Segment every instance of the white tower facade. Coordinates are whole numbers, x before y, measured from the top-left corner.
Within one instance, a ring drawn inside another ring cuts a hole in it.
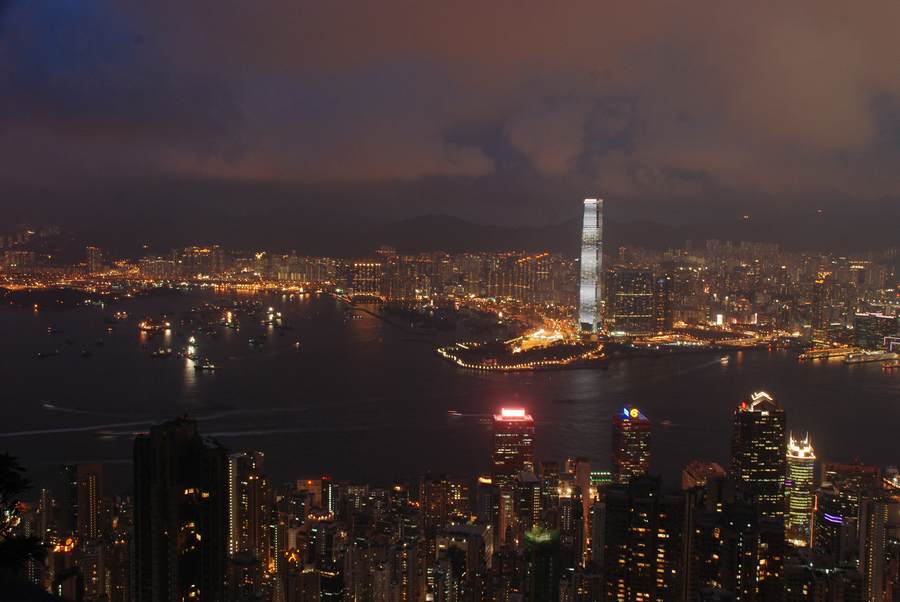
[[[602,276],[603,218],[603,199],[584,199],[584,208],[580,268],[579,293],[579,319],[580,327],[583,332],[596,333],[601,326]]]

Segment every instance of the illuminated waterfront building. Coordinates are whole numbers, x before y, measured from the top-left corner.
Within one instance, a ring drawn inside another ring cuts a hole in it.
[[[626,334],[648,334],[657,331],[657,319],[655,289],[653,275],[649,270],[621,268],[616,268],[609,273],[609,290],[608,317],[614,331]]]
[[[102,251],[98,247],[92,246],[88,246],[85,253],[87,270],[90,275],[95,275],[103,272],[104,268]]]
[[[603,199],[585,199],[583,220],[579,286],[579,323],[582,331],[593,333],[599,329],[601,322],[602,281],[603,225]]]
[[[829,273],[819,273],[813,283],[810,321],[812,341],[816,343],[826,343],[828,340],[828,326],[830,322],[830,308],[829,291],[831,279]]]
[[[898,334],[898,317],[879,313],[857,313],[854,318],[854,339],[857,346],[868,349],[883,349],[885,345],[885,339]]]
[[[645,474],[649,470],[650,457],[651,422],[636,407],[626,406],[612,418],[612,448],[613,478],[615,483],[626,483],[633,477]]]
[[[752,394],[749,400],[743,401],[735,411],[732,435],[731,473],[738,487],[755,500],[759,511],[764,517],[784,518],[784,486],[787,450],[785,436],[785,413],[775,399],[767,393],[760,391]]]
[[[787,478],[785,484],[786,495],[788,504],[788,511],[786,526],[788,538],[796,545],[806,546],[811,544],[811,525],[814,502],[814,478],[816,457],[808,436],[802,440],[796,439],[791,435],[787,445]]]
[[[514,488],[519,474],[524,471],[534,472],[534,419],[522,408],[502,408],[499,414],[493,415],[493,484],[504,490],[510,490]]]
[[[227,521],[227,455],[222,447],[200,436],[195,420],[181,418],[151,427],[149,433],[136,436],[134,444],[134,481],[135,485],[133,570],[135,602],[172,602],[191,599],[208,600],[224,600],[225,565],[228,550]]]
[[[380,296],[381,290],[382,264],[380,262],[371,260],[353,261],[352,268],[352,290],[354,296],[358,296],[373,297]]]

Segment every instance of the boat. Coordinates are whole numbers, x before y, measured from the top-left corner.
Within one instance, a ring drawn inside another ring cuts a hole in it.
[[[157,358],[161,358],[163,359],[169,357],[172,353],[172,348],[160,348],[150,353],[151,357]]]
[[[264,344],[264,341],[261,339],[251,337],[248,340],[249,345],[254,346],[260,346]]]
[[[462,415],[462,413],[457,410],[452,409],[447,411],[448,415],[451,416],[458,417]]]
[[[730,359],[728,356],[724,356],[720,358],[720,364],[724,365],[728,365]]]
[[[47,330],[48,334],[52,335],[64,333],[62,329],[58,329],[48,325]]]
[[[878,351],[864,351],[849,354],[845,360],[846,364],[857,363],[880,362],[900,359],[900,354],[894,352]]]
[[[91,351],[85,348],[81,350],[81,356],[84,357],[90,357],[94,354]]]
[[[43,359],[49,357],[53,357],[60,356],[61,352],[57,349],[49,352],[37,352],[36,357],[39,359]]]
[[[218,367],[207,359],[205,359],[201,362],[193,364],[196,371],[214,371],[218,369]]]

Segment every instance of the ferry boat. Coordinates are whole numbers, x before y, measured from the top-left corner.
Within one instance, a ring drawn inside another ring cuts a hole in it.
[[[208,360],[204,360],[201,362],[193,364],[196,371],[214,371],[218,369],[216,365],[212,363]]]
[[[864,351],[862,352],[852,353],[847,356],[844,363],[855,363],[880,362],[900,359],[900,354],[894,352],[878,351]]]

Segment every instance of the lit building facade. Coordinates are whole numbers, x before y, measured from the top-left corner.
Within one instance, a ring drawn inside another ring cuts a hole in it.
[[[503,489],[512,489],[515,485],[519,474],[524,471],[534,472],[535,468],[534,459],[534,420],[523,408],[502,408],[499,414],[493,415],[493,484]]]
[[[608,315],[612,324],[612,329],[627,334],[648,334],[657,331],[657,318],[654,276],[649,270],[620,268],[616,268],[610,272]]]
[[[813,447],[808,436],[801,440],[790,436],[787,446],[787,479],[785,485],[788,506],[788,514],[786,524],[788,538],[796,545],[803,546],[811,545],[811,526],[814,503],[814,485],[815,463],[816,459]]]
[[[762,516],[784,519],[784,484],[786,469],[785,413],[771,394],[760,391],[752,394],[749,400],[741,402],[735,412],[732,436],[732,475],[741,490],[753,497]]]
[[[635,407],[627,406],[613,417],[612,430],[612,448],[613,478],[616,483],[628,483],[633,477],[645,474],[649,470],[650,458],[650,448],[651,424],[647,417]]]
[[[580,263],[579,296],[579,321],[582,332],[597,332],[601,322],[602,278],[603,224],[603,199],[585,199],[582,235],[582,247]]]

